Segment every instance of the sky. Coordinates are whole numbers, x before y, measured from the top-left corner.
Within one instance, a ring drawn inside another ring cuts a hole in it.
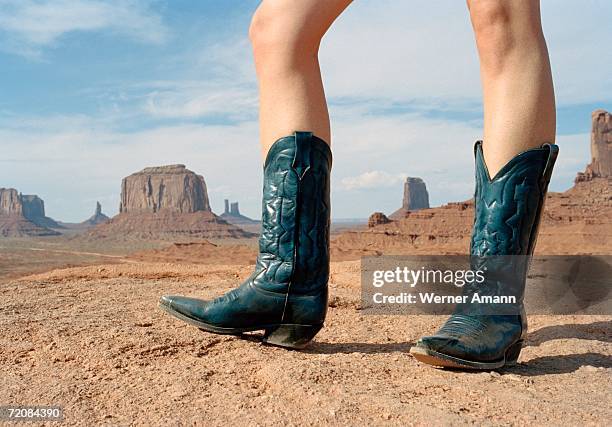
[[[121,178],[148,166],[181,163],[205,178],[213,211],[221,214],[225,197],[239,202],[243,214],[260,217],[261,173],[257,119],[257,87],[247,31],[257,0],[0,0],[0,185],[44,198],[48,216],[67,222],[81,222],[92,214],[99,199],[106,214],[113,215],[118,211]],[[336,22],[322,42],[320,58],[332,122],[334,162],[332,178],[333,218],[365,218],[374,211],[389,213],[400,207],[405,176],[416,176],[425,179],[432,206],[470,198],[473,192],[472,144],[482,135],[482,109],[477,57],[465,1],[356,0]],[[561,152],[550,188],[558,192],[571,187],[574,177],[589,162],[590,114],[595,108],[612,108],[612,58],[610,54],[612,3],[608,0],[542,0],[543,22],[552,60],[558,107],[558,140]]]

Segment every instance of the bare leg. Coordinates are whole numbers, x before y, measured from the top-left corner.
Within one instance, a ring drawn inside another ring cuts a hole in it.
[[[467,0],[478,48],[484,99],[484,127],[483,152],[490,174],[494,175],[511,159],[524,150],[555,142],[555,103],[549,57],[541,25],[539,0]]]
[[[329,147],[330,125],[317,57],[320,40],[334,20],[351,0],[264,0],[253,17],[250,34],[253,45],[260,88],[262,153],[267,157],[263,173],[262,220],[258,254],[254,273],[237,288],[216,299],[207,301],[175,295],[161,296],[160,307],[177,318],[212,333],[240,335],[245,332],[263,330],[262,342],[282,347],[298,349],[308,344],[323,326],[327,310],[329,271],[330,180],[332,158]],[[281,137],[275,150],[268,153],[270,147]]]
[[[264,0],[254,14],[249,33],[253,48],[260,93],[260,140],[264,157],[270,147],[278,138],[289,135],[296,131],[310,131],[330,144],[330,124],[318,60],[318,51],[321,39],[333,22],[351,2],[351,0]]]

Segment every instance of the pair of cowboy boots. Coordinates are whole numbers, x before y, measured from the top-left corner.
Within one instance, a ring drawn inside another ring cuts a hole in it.
[[[323,326],[327,310],[329,267],[330,183],[332,157],[329,145],[309,132],[296,132],[275,142],[268,153],[264,165],[264,176],[261,235],[259,241],[259,252],[253,273],[241,286],[214,300],[207,301],[181,296],[162,296],[159,306],[174,316],[207,331],[220,334],[235,334],[264,330],[263,342],[294,349],[303,348]],[[483,158],[481,142],[475,145],[476,167],[475,218],[470,252],[483,264],[497,256],[530,256],[533,252],[547,188],[558,151],[557,145],[548,144],[521,153],[504,166],[492,179],[489,175]],[[495,369],[517,360],[527,326],[522,303],[526,269],[514,279],[520,312],[502,315],[457,311],[434,336],[422,338],[410,351],[417,359],[433,365],[476,369]]]

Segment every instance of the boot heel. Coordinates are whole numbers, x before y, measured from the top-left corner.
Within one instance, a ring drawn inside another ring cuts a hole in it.
[[[324,324],[318,325],[305,325],[287,324],[264,330],[266,332],[262,341],[268,344],[290,348],[300,349],[306,346],[322,328]]]
[[[506,351],[505,356],[505,366],[510,366],[516,364],[522,348],[523,344],[523,340],[520,340],[510,346]]]

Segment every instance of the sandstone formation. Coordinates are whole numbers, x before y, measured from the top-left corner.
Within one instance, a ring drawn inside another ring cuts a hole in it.
[[[146,168],[127,177],[122,180],[119,214],[108,221],[93,228],[87,235],[92,238],[101,238],[174,239],[244,237],[252,237],[253,235],[215,215],[211,210],[204,178],[189,170],[183,165],[171,165]]]
[[[52,219],[45,216],[44,203],[38,196],[32,195],[22,195],[16,189],[8,188],[0,188],[0,236],[7,237],[44,236],[58,235],[59,233],[50,228],[62,228],[59,224]]]
[[[153,167],[146,168],[123,179],[122,183],[121,200],[119,209],[120,213],[149,213],[164,212],[191,213],[201,211],[211,212],[204,178],[187,169],[184,165],[171,165],[167,166]]]
[[[413,177],[408,177],[404,185],[404,190],[402,207],[389,216],[392,219],[399,219],[404,217],[408,211],[414,211],[429,208],[429,197],[425,183],[421,178]]]
[[[94,226],[100,224],[105,223],[110,220],[110,218],[102,212],[102,208],[100,203],[96,201],[96,207],[94,215],[89,218],[90,219],[85,220],[82,224],[86,226]]]
[[[592,161],[586,168],[585,172],[579,173],[575,181],[578,182],[589,181],[595,178],[612,178],[612,130],[610,117],[610,113],[604,110],[597,110],[592,113],[591,151]]]
[[[23,208],[21,199],[20,195],[17,190],[8,188],[0,188],[0,215],[23,215]]]
[[[332,259],[337,260],[354,259],[361,256],[428,254],[468,254],[473,221],[474,209],[473,200],[413,212],[408,212],[404,218],[363,230],[352,230],[343,232],[332,241]],[[564,193],[549,193],[546,203],[535,253],[548,255],[593,254],[612,254],[612,186],[607,178],[594,178],[587,182],[580,182]]]
[[[391,221],[384,213],[380,212],[375,212],[369,217],[368,222],[368,228],[371,228],[381,224],[386,224],[390,222]]]
[[[23,208],[23,215],[29,218],[45,217],[45,212],[44,203],[42,199],[35,195],[21,195],[21,197]]]
[[[224,202],[225,206],[224,213],[219,216],[229,223],[243,226],[244,225],[252,225],[259,224],[259,221],[254,220],[241,214],[239,208],[239,202],[234,202],[230,203],[228,199],[225,199]]]
[[[36,195],[21,195],[21,197],[23,208],[23,215],[28,219],[41,227],[54,228],[64,228],[59,223],[51,218],[46,216],[45,212],[44,201]]]

